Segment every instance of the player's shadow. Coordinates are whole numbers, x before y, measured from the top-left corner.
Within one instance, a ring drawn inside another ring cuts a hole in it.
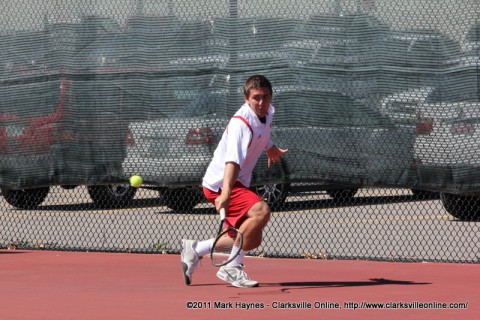
[[[259,287],[269,288],[267,287],[276,288],[280,288],[280,292],[287,293],[292,290],[307,289],[330,288],[347,288],[354,287],[388,285],[397,285],[401,286],[418,285],[427,285],[432,284],[427,282],[419,282],[399,280],[392,280],[380,278],[373,278],[368,281],[316,281],[294,282],[265,283],[261,283]]]

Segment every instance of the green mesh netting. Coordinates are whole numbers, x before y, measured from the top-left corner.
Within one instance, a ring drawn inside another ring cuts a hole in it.
[[[253,174],[253,187],[274,209],[286,212],[301,210],[309,215],[325,208],[318,204],[317,193],[326,193],[336,211],[336,205],[351,207],[354,212],[385,213],[383,206],[367,209],[366,203],[351,204],[362,193],[367,197],[398,195],[402,201],[424,199],[433,207],[414,210],[436,216],[445,211],[461,220],[478,220],[477,197],[480,191],[480,6],[477,0],[323,0],[203,0],[117,0],[23,1],[3,0],[0,5],[0,186],[4,200],[2,211],[48,209],[54,216],[63,210],[78,212],[101,209],[126,210],[137,199],[146,213],[162,205],[177,212],[191,212],[203,199],[198,187],[228,120],[243,102],[242,83],[252,74],[264,74],[274,86],[275,116],[272,137],[277,145],[290,150],[280,163],[268,169],[262,156]],[[144,248],[159,233],[155,228],[140,245],[129,241],[105,245],[104,241],[68,240],[32,235],[28,243],[64,243],[53,247],[159,250],[162,246]],[[401,257],[405,259],[449,260],[443,254],[422,249],[406,254],[395,245],[380,252],[362,252],[367,249],[343,250],[335,245],[328,255],[338,257]],[[5,219],[0,242],[22,243],[21,226],[24,222],[13,213]],[[266,253],[289,256],[316,249],[267,247]],[[393,233],[388,217],[367,241]],[[128,178],[137,173],[145,180],[141,190],[128,186]],[[478,261],[478,247],[470,248],[457,260]],[[314,200],[315,205],[294,202],[295,197]],[[75,234],[77,222],[68,222],[68,234]],[[159,223],[153,216],[140,224]],[[115,233],[132,235],[125,226]],[[326,226],[310,216],[309,224]],[[87,201],[80,196],[83,185],[87,190]],[[176,231],[165,238],[177,238],[183,231]],[[372,218],[365,217],[355,223],[364,224]],[[410,224],[418,218],[408,216],[405,221]],[[326,224],[336,229],[335,218]],[[394,235],[409,241],[411,235]],[[458,238],[444,247],[455,247]],[[38,214],[52,223],[58,220]],[[169,243],[171,251],[179,248]]]

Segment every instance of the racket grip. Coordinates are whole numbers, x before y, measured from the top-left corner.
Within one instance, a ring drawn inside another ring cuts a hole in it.
[[[226,216],[226,212],[225,208],[221,208],[219,213],[220,215],[220,220],[225,220]]]

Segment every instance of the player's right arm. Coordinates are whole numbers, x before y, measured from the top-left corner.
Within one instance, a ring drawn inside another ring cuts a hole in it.
[[[252,133],[245,123],[240,119],[233,117],[228,125],[227,146],[224,158],[225,164],[221,195],[215,200],[215,205],[218,212],[222,208],[228,209],[231,192],[235,183],[237,182],[240,172],[240,168],[246,157],[249,144],[252,138]]]
[[[221,195],[215,199],[215,205],[218,212],[222,208],[228,209],[230,198],[231,192],[235,183],[238,179],[238,176],[240,171],[240,167],[237,163],[233,162],[227,162],[225,165],[224,176]]]

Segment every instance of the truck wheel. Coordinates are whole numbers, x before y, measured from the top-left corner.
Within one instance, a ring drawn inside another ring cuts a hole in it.
[[[164,204],[169,208],[176,212],[182,213],[186,213],[191,212],[196,205],[201,202],[202,196],[199,191],[196,190],[192,187],[183,187],[179,188],[171,188],[163,189],[159,191]]]
[[[273,209],[277,209],[282,207],[288,195],[289,191],[290,185],[285,183],[280,183],[276,184],[269,184],[257,186],[253,190]]]
[[[440,192],[440,198],[444,207],[447,212],[456,218],[463,221],[480,221],[480,197],[476,196],[469,196],[454,194]]]
[[[132,187],[128,184],[114,184],[110,185],[104,185],[86,186],[91,199],[98,207],[103,208],[119,208],[127,206],[133,199],[136,193],[137,188]]]
[[[49,192],[50,187],[42,187],[38,188],[34,188],[16,190],[8,189],[1,189],[3,195],[6,201],[11,205],[17,208],[22,209],[33,209],[37,207],[44,201],[47,196]]]

